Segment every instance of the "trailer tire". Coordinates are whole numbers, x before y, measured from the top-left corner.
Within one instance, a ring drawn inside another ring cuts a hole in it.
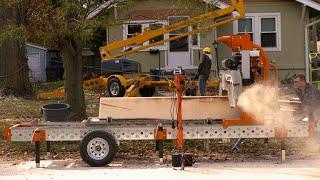
[[[118,78],[114,77],[111,77],[108,81],[107,86],[107,90],[110,97],[123,97],[125,93],[125,89]]]
[[[144,86],[143,88],[139,89],[140,95],[143,97],[152,97],[155,93],[156,88],[154,87],[148,87]]]
[[[113,159],[117,152],[118,147],[116,142],[114,138],[110,133],[103,131],[93,131],[85,136],[82,140],[80,144],[80,154],[82,158],[85,162],[91,166],[98,167],[104,166],[110,163]]]

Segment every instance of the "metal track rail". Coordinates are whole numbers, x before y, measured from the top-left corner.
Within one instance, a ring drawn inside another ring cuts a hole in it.
[[[160,163],[163,159],[163,141],[167,139],[176,139],[178,131],[176,121],[166,120],[159,121],[155,120],[115,120],[111,121],[111,119],[103,120],[94,118],[81,122],[65,122],[55,123],[49,122],[43,123],[17,124],[13,126],[4,128],[3,135],[5,140],[10,141],[35,142],[35,155],[36,167],[40,167],[40,142],[47,142],[47,154],[50,154],[50,142],[59,141],[80,141],[80,153],[83,160],[91,166],[103,166],[111,162],[116,153],[117,147],[120,141],[129,140],[155,140],[156,144],[156,148],[159,153]],[[284,138],[297,137],[308,137],[313,136],[308,122],[287,123],[286,126],[266,125],[231,126],[225,129],[220,121],[210,120],[185,120],[183,127],[184,139],[215,139],[248,138],[279,138],[281,143],[281,162],[285,161],[285,147]]]
[[[45,137],[46,141],[81,141],[85,135],[91,132],[100,130],[108,132],[113,135],[117,141],[128,140],[154,140],[156,135],[156,130],[159,123],[163,124],[163,129],[166,129],[166,139],[176,139],[177,128],[172,128],[172,121],[166,121],[145,122],[141,121],[114,121],[112,122],[104,121],[88,122],[76,123],[42,123],[36,126],[17,125],[10,128],[11,141],[32,141],[34,132],[40,130],[45,131]],[[208,139],[231,138],[269,138],[276,137],[277,127],[275,126],[260,125],[240,126],[231,126],[227,128],[223,128],[221,124],[209,123],[206,121],[199,122],[199,121],[190,121],[184,123],[184,135],[185,139]],[[299,122],[301,123],[289,124],[285,127],[286,133],[287,131],[286,137],[308,137],[309,135],[307,122]]]

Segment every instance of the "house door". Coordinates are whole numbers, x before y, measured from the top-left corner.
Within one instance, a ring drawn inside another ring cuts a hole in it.
[[[38,82],[42,80],[41,77],[42,73],[41,72],[41,66],[40,57],[40,53],[31,53],[33,54],[28,54],[28,58],[29,74],[29,78],[31,82]]]
[[[167,69],[172,69],[176,68],[180,66],[185,69],[191,66],[192,64],[191,60],[190,47],[190,43],[189,36],[188,36],[169,42],[168,53]],[[186,20],[190,17],[184,16],[170,16],[168,17],[169,25],[176,23],[180,21]],[[187,32],[189,27],[185,27],[185,28],[174,31],[169,33],[170,38],[177,35]]]

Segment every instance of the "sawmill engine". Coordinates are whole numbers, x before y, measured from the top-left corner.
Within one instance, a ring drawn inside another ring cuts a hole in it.
[[[243,51],[239,52],[233,52],[233,54],[232,58],[223,60],[222,63],[222,69],[221,69],[219,74],[220,80],[220,87],[219,92],[221,96],[223,90],[227,91],[230,106],[235,108],[239,95],[241,94],[243,86],[250,85],[254,83],[254,77],[252,73],[252,69],[251,64],[250,62],[251,58],[255,58],[259,57],[259,51]]]

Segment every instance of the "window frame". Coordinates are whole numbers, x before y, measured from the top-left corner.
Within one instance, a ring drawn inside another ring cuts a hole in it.
[[[197,33],[189,36],[191,36],[190,38],[191,43],[190,41],[191,44],[191,50],[194,49],[200,49],[201,39],[200,33]],[[194,31],[193,26],[196,26],[198,30],[200,28],[199,24],[195,24],[197,25],[192,25],[188,28],[190,29],[190,27],[193,32],[193,29]],[[193,38],[192,36],[196,36],[197,38],[197,43],[195,46],[193,43]]]
[[[150,25],[153,24],[160,24],[163,26],[161,28],[165,27],[165,23],[163,22],[151,22],[153,23],[148,23],[148,26],[147,26],[151,31]],[[157,48],[158,47],[165,46],[165,43],[163,43],[163,44],[155,46]],[[163,36],[163,41],[166,37],[165,34],[159,36]],[[148,40],[148,44],[150,44],[150,40],[152,39]]]
[[[250,18],[252,21],[252,32],[248,32],[251,33],[252,33],[252,38],[254,42],[258,41],[256,39],[255,33],[255,28],[254,30],[255,26],[256,21],[255,23],[255,17],[253,16],[246,16],[245,19]],[[236,33],[234,34],[240,34],[238,33],[243,34],[246,32],[239,32],[238,25],[239,27],[238,20],[236,24],[235,23],[236,29]]]
[[[123,35],[122,39],[124,40],[127,39],[128,31],[128,25],[140,24],[142,27],[142,31],[143,33],[145,28],[149,28],[149,24],[163,24],[163,26],[168,26],[169,22],[164,20],[142,20],[140,21],[125,21],[123,24]],[[141,50],[142,51],[150,51],[150,49],[168,50],[169,46],[168,42],[164,43],[164,44],[156,46]],[[191,49],[200,49],[201,43],[201,38],[200,33],[197,33],[196,35],[198,39],[198,43],[197,45],[193,45],[192,42],[192,35],[190,35],[190,42],[188,43],[192,44],[190,46]],[[171,33],[165,33],[164,35],[164,39],[165,39],[169,38],[169,34]],[[149,43],[149,41],[147,41],[142,44],[144,45],[148,45]],[[188,27],[189,31],[193,28],[190,26]],[[124,50],[128,48],[124,47],[123,50]],[[197,26],[199,26],[198,24]]]
[[[246,13],[246,18],[253,18],[252,28],[253,32],[253,40],[255,44],[261,45],[261,33],[262,35],[261,28],[261,19],[266,18],[275,18],[276,42],[277,47],[264,47],[262,48],[266,51],[281,51],[281,14],[279,13]],[[233,24],[233,30],[234,34],[238,34],[238,21],[234,21]]]
[[[175,41],[170,41],[166,44],[168,44],[168,52],[190,52],[192,50],[191,37],[190,35],[186,37],[187,39],[188,47],[188,51],[171,51],[170,46],[172,44],[169,44]],[[190,26],[186,27],[184,28],[186,28],[186,32],[182,31],[181,33],[180,31],[183,29],[180,29],[166,33],[168,34],[168,38],[170,38],[171,35],[176,36],[190,31],[192,27]],[[170,18],[186,18],[186,19],[179,21],[179,22],[188,20],[189,18],[190,20],[190,16],[183,15],[179,16],[173,15],[175,16],[168,16],[167,18],[168,26],[170,26]],[[172,23],[174,24],[179,23],[177,22]],[[177,31],[179,32],[175,32],[176,31]]]
[[[126,27],[126,36],[125,36],[127,40],[129,35],[135,35],[133,34],[129,34],[129,26],[132,25],[140,25],[141,27],[141,33],[143,30],[143,25],[142,24],[134,23],[129,23],[131,24],[127,24]]]
[[[166,27],[167,23],[166,21],[152,20],[144,20],[142,21],[127,21],[123,23],[123,35],[122,39],[124,40],[127,39],[128,33],[128,26],[131,25],[137,24],[141,25],[142,29],[142,33],[143,33],[145,28],[149,28],[149,24],[163,24],[164,27],[165,25]],[[140,51],[150,51],[150,49],[156,49],[163,50],[167,50],[167,43],[164,43],[164,44],[152,47],[147,48]],[[149,40],[143,43],[145,46],[149,44]],[[164,34],[164,38],[166,39],[167,35],[168,34]],[[127,49],[127,47],[124,47],[123,50]]]

